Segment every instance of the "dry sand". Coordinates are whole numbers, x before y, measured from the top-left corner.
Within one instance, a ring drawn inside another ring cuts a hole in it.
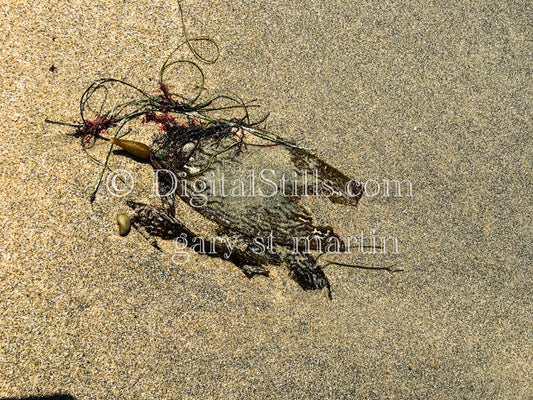
[[[171,254],[157,252],[136,231],[124,238],[118,236],[114,216],[128,207],[102,190],[93,206],[87,200],[99,172],[65,128],[44,123],[44,118],[79,122],[78,100],[88,84],[101,77],[120,78],[152,91],[163,59],[183,40],[176,1],[20,2],[3,0],[0,6],[0,70],[2,106],[0,208],[0,398],[67,393],[78,399],[302,398],[433,399],[532,399],[533,393],[531,281],[532,127],[532,7],[530,1],[452,2],[231,1],[185,2],[185,19],[190,35],[210,35],[222,48],[219,62],[205,67],[208,93],[228,88],[248,99],[259,98],[269,116],[269,129],[318,151],[320,156],[349,175],[365,180],[408,179],[413,183],[413,197],[365,197],[357,209],[329,206],[322,211],[346,237],[375,229],[377,235],[398,238],[399,254],[343,257],[339,260],[378,265],[396,262],[405,272],[392,274],[328,266],[326,271],[334,289],[332,302],[324,292],[303,292],[281,267],[272,269],[272,277],[248,280],[233,264],[192,254],[190,262],[178,268],[171,263]],[[146,178],[151,171],[124,158],[113,157],[112,168],[127,167]],[[103,145],[93,153],[101,157],[105,150]]]

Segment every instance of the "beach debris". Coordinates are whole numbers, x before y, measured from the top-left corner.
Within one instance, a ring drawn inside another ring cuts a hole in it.
[[[119,234],[122,236],[126,236],[129,232],[131,228],[131,223],[130,219],[128,215],[124,213],[120,213],[118,214],[117,215],[117,222],[119,226]]]
[[[305,290],[327,289],[331,298],[330,282],[316,260],[326,250],[343,251],[344,243],[332,227],[315,224],[313,214],[300,202],[305,197],[322,196],[335,203],[356,206],[364,191],[360,183],[317,157],[312,149],[299,146],[261,127],[267,116],[252,122],[250,109],[257,106],[254,101],[246,102],[232,92],[220,92],[208,98],[204,98],[204,73],[196,62],[175,57],[179,47],[164,62],[159,74],[158,91],[153,95],[125,81],[109,78],[97,80],[87,88],[80,100],[81,123],[49,122],[77,128],[74,135],[81,139],[82,148],[87,152],[97,143],[106,142],[110,144],[104,161],[93,159],[101,164],[101,173],[89,200],[94,201],[108,166],[113,147],[117,145],[140,160],[148,160],[158,173],[159,205],[145,204],[129,198],[126,203],[136,213],[131,219],[124,213],[118,214],[119,234],[126,235],[132,225],[153,237],[182,241],[199,253],[222,258],[232,262],[249,277],[258,275],[269,276],[267,265],[286,265],[292,278]],[[204,217],[216,224],[218,239],[208,250],[194,245],[207,240],[192,222],[176,218],[176,203],[183,201]],[[165,79],[172,68],[184,65],[194,68],[201,76],[195,94],[186,96],[172,90]],[[215,42],[205,37],[189,38],[184,30],[186,39],[183,43],[200,62],[213,63],[218,58],[219,50]],[[133,122],[144,124],[157,124],[158,130],[149,145],[123,138],[132,131]],[[199,44],[210,47],[215,55],[211,57],[202,56],[197,48]],[[110,99],[119,92],[124,100]],[[156,241],[152,240],[153,246],[160,248]]]
[[[115,138],[110,138],[110,142],[120,147],[129,153],[141,159],[148,159],[150,156],[150,151],[151,153],[150,147],[143,143],[135,141]]]

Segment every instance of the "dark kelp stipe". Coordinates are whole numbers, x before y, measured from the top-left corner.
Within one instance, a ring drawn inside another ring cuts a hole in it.
[[[361,184],[315,156],[311,149],[301,147],[259,127],[267,117],[252,122],[249,112],[254,102],[246,102],[232,92],[221,92],[208,98],[204,97],[204,74],[197,62],[174,58],[180,48],[186,45],[199,62],[214,63],[220,54],[215,42],[206,37],[189,38],[182,23],[186,40],[165,60],[160,71],[157,94],[152,95],[127,82],[110,78],[100,79],[89,86],[80,99],[81,123],[47,122],[76,127],[75,136],[81,139],[82,148],[86,151],[98,141],[107,141],[111,144],[104,162],[94,159],[102,165],[101,173],[90,199],[94,201],[106,170],[113,146],[119,146],[140,160],[148,160],[155,169],[169,171],[158,175],[160,193],[172,193],[162,198],[159,207],[130,200],[126,203],[136,212],[131,223],[151,235],[167,239],[181,238],[189,243],[201,235],[186,221],[180,221],[175,214],[175,201],[184,201],[219,227],[217,234],[233,238],[231,249],[222,241],[217,243],[215,252],[208,254],[227,259],[239,267],[247,276],[268,275],[267,265],[282,264],[287,265],[291,277],[305,290],[327,288],[331,298],[330,283],[312,253],[322,252],[322,243],[329,243],[341,252],[345,245],[331,227],[318,226],[313,221],[313,215],[300,202],[302,197],[323,195],[333,202],[355,207],[364,192]],[[200,79],[195,93],[188,97],[172,91],[166,81],[167,75],[177,66],[187,66],[197,72]],[[125,139],[135,121],[144,124],[157,123],[159,130],[149,145]],[[219,187],[219,183],[245,180],[254,182],[252,191],[227,194]],[[289,187],[273,191],[273,179],[290,179]],[[173,186],[172,176],[179,176],[182,184],[181,190],[170,190]],[[212,57],[201,56],[199,46],[211,49]],[[202,186],[202,204],[195,204],[198,186]],[[294,248],[301,239],[308,245],[302,252]],[[269,180],[262,174],[258,180],[253,174],[265,172],[271,175]],[[258,238],[269,238],[267,246],[258,243]],[[383,269],[394,272],[391,267],[370,269]]]

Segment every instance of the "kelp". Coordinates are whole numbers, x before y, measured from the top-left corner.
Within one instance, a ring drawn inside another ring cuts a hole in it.
[[[159,189],[171,195],[161,196],[161,206],[154,206],[131,200],[126,202],[135,212],[131,224],[151,235],[167,239],[182,238],[189,243],[200,234],[186,221],[180,221],[175,214],[175,202],[184,201],[218,226],[217,235],[233,237],[232,247],[220,240],[210,255],[224,258],[234,263],[248,276],[268,275],[267,265],[284,264],[289,268],[290,276],[305,290],[327,288],[331,298],[330,283],[313,254],[321,254],[323,242],[333,243],[340,252],[345,246],[333,227],[315,225],[312,213],[301,204],[302,197],[324,195],[332,202],[356,206],[364,191],[361,185],[315,155],[311,149],[296,145],[260,127],[267,117],[252,122],[250,109],[259,106],[253,101],[246,102],[233,92],[220,92],[210,97],[204,97],[205,76],[199,62],[213,64],[221,54],[217,44],[208,37],[189,38],[183,22],[183,11],[178,1],[185,40],[165,60],[160,70],[156,94],[143,90],[132,84],[119,79],[105,78],[93,82],[80,97],[80,123],[47,122],[65,125],[77,128],[73,135],[81,140],[82,148],[86,151],[100,141],[109,142],[110,146],[104,161],[97,160],[103,167],[89,200],[94,201],[108,166],[114,144],[139,157],[148,159],[154,169],[167,171],[158,175]],[[190,66],[200,77],[196,92],[191,96],[173,92],[167,82],[167,77],[175,66]],[[159,129],[149,146],[122,139],[132,130],[125,128],[136,120],[142,124],[157,124]],[[183,46],[191,51],[196,61],[174,57]],[[213,47],[215,56],[205,57],[197,47],[199,43]],[[240,182],[227,193],[219,186],[224,182]],[[290,179],[289,188],[274,187],[274,178],[285,182]],[[307,246],[306,251],[297,251],[294,246],[302,238]],[[180,189],[172,191],[177,175],[180,179]],[[268,250],[260,238],[268,238]],[[373,268],[394,271],[393,267]],[[223,113],[233,113],[232,117],[223,117]],[[266,177],[264,171],[277,177]],[[244,189],[244,181],[251,184]]]

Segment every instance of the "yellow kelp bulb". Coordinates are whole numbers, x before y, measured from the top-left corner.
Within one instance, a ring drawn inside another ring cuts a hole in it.
[[[111,138],[110,141],[114,144],[119,146],[123,149],[135,156],[141,158],[146,159],[150,157],[151,150],[147,145],[139,142],[128,140],[116,138]]]
[[[119,213],[117,216],[117,220],[119,227],[119,234],[122,236],[126,236],[129,232],[131,227],[131,223],[130,219],[127,214],[123,213]]]

